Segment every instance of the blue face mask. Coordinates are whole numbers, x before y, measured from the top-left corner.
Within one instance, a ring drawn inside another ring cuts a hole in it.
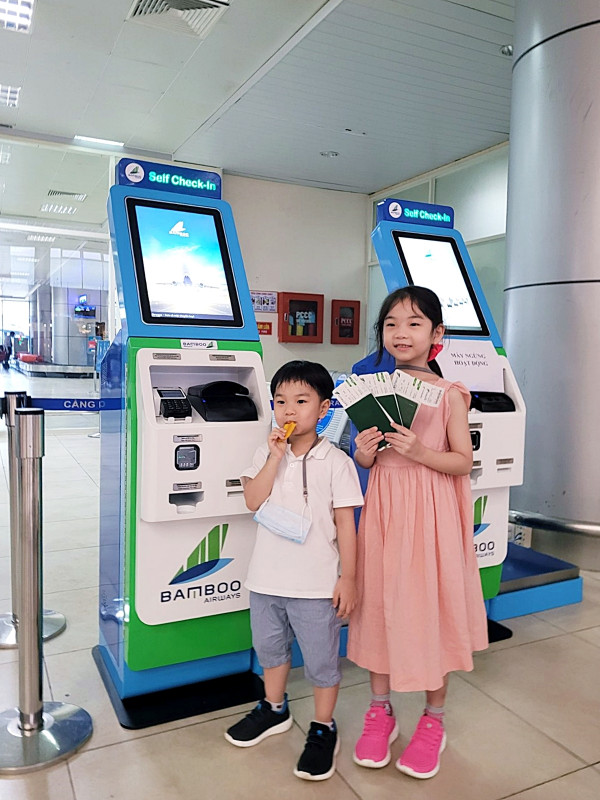
[[[302,514],[297,513],[273,503],[267,499],[253,516],[255,521],[273,533],[300,544],[304,544],[312,523],[310,507],[305,503]]]

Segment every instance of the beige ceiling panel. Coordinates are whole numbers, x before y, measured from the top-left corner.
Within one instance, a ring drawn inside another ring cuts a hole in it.
[[[1,50],[0,52],[0,83],[5,85],[18,86],[22,86],[24,82],[27,72],[27,67],[25,63],[13,62],[3,60]]]
[[[89,105],[79,122],[77,134],[98,137],[103,136],[99,131],[108,129],[106,124],[110,124],[111,135],[103,137],[113,140],[126,142],[139,131],[146,126],[148,118],[147,113],[138,111],[133,108],[119,106],[118,108],[108,109],[106,102],[98,102]]]
[[[31,37],[34,44],[38,42],[49,42],[57,48],[68,49],[71,44],[85,47],[91,54],[95,52],[109,53],[124,23],[125,17],[131,4],[131,0],[44,0],[38,0],[35,6]]]
[[[178,69],[145,61],[115,56],[111,56],[102,75],[102,82],[117,87],[123,86],[164,92],[175,79],[178,74]]]
[[[147,89],[126,86],[114,87],[103,83],[99,85],[90,100],[90,104],[104,109],[106,113],[110,115],[111,108],[118,109],[128,109],[133,112],[140,114],[148,113],[149,109],[155,104],[161,95],[161,91],[155,88]],[[118,114],[114,113],[114,118],[118,121]]]
[[[175,68],[181,68],[202,43],[197,37],[181,34],[171,31],[161,31],[130,19],[122,27],[112,50],[113,55],[117,57],[132,59],[169,66]]]
[[[128,147],[145,150],[155,150],[161,152],[168,152],[174,136],[185,138],[192,135],[197,128],[198,120],[181,117],[175,118],[161,115],[150,116],[142,126],[138,126],[135,132],[127,141]],[[200,158],[193,163],[208,163]]]
[[[31,42],[31,37],[29,36],[1,29],[0,32],[0,65],[11,64],[25,66]]]

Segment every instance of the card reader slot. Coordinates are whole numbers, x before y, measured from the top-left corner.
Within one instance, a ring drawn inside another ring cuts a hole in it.
[[[240,478],[236,478],[234,479],[226,479],[225,483],[227,490],[227,497],[243,496],[244,493],[242,483]]]

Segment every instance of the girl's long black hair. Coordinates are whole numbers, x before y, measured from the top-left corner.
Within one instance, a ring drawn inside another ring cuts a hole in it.
[[[391,310],[398,302],[409,301],[420,310],[422,314],[430,320],[433,330],[443,323],[443,319],[441,306],[438,296],[431,290],[424,287],[410,285],[396,290],[388,295],[382,305],[374,329],[376,338],[377,352],[376,364],[380,364],[384,352],[383,331],[385,319],[389,316]],[[443,377],[440,367],[434,359],[428,362],[429,367],[439,376]]]

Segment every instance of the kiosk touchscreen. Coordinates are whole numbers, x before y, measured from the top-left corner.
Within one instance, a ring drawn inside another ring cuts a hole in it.
[[[100,640],[95,659],[121,699],[229,677],[233,687],[224,705],[254,699],[257,681],[251,670],[251,641],[247,593],[243,585],[256,527],[245,505],[239,473],[271,430],[271,415],[257,329],[230,207],[218,199],[138,187],[124,183],[110,189],[109,218],[123,327],[110,348],[102,366],[102,398],[121,398],[121,411],[104,411],[101,422]]]
[[[372,238],[389,292],[410,284],[424,286],[435,292],[440,299],[446,331],[442,351],[436,358],[445,378],[463,382],[471,391],[472,401],[469,419],[474,458],[471,480],[474,511],[474,546],[478,559],[485,599],[493,597],[498,593],[503,562],[506,556],[510,486],[523,483],[525,407],[495,324],[461,235],[453,226],[453,210],[448,207],[391,199],[379,203],[376,226]],[[390,356],[375,368],[373,355],[353,367],[357,373],[383,369],[393,370],[395,366]]]
[[[133,251],[142,317],[145,322],[166,325],[179,324],[200,326],[243,327],[243,322],[221,215],[218,209],[199,207],[183,207],[179,204],[129,197],[125,201]]]

